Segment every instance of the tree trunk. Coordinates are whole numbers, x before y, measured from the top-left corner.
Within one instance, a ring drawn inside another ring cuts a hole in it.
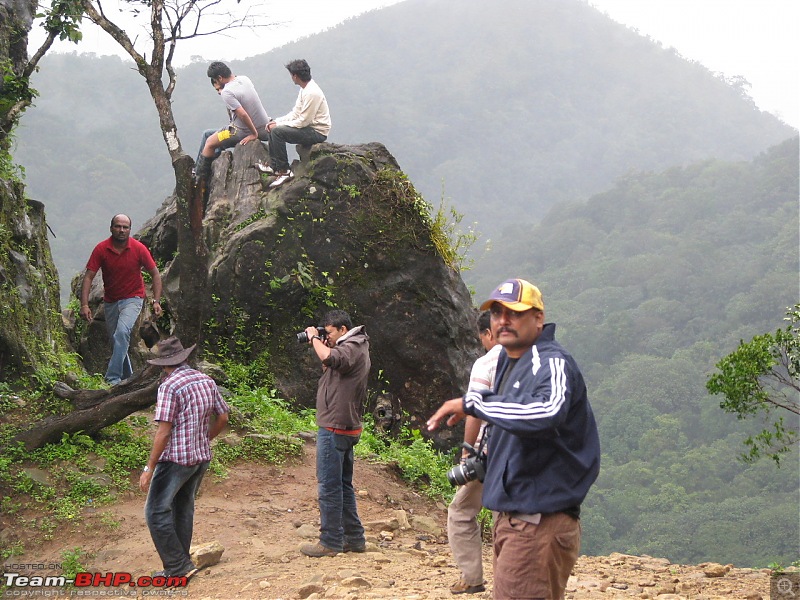
[[[65,384],[59,384],[55,390],[56,394],[71,401],[75,409],[66,415],[55,415],[47,417],[34,424],[31,428],[15,436],[11,442],[23,442],[26,450],[30,451],[49,443],[57,443],[64,433],[74,433],[81,432],[91,435],[137,411],[153,405],[156,401],[161,369],[155,366],[148,366],[123,383],[108,390],[74,390]]]
[[[177,302],[178,319],[175,333],[179,336],[185,345],[202,342],[203,325],[208,315],[208,251],[203,233],[203,219],[205,208],[206,185],[204,180],[195,186],[191,172],[194,161],[186,154],[173,163],[176,179],[178,251],[180,280],[179,295]]]

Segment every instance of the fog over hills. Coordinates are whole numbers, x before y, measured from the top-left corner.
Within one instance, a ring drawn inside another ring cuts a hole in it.
[[[580,200],[609,188],[617,177],[634,171],[662,169],[706,158],[747,159],[792,135],[793,130],[768,113],[761,113],[741,90],[715,77],[712,73],[616,23],[580,0],[549,1],[503,0],[494,4],[488,21],[485,4],[472,0],[411,0],[349,20],[335,28],[249,59],[230,63],[234,71],[252,78],[270,115],[287,113],[297,93],[283,66],[290,58],[305,57],[330,101],[334,126],[329,142],[384,142],[428,201],[437,207],[443,195],[483,237],[497,239],[507,225],[539,221],[551,206],[565,200]],[[52,245],[63,285],[82,267],[93,244],[105,234],[111,213],[125,210],[141,225],[172,190],[172,171],[144,80],[121,59],[53,55],[46,57],[33,85],[42,93],[18,130],[17,158],[26,169],[29,195],[44,202],[56,237]],[[226,124],[225,110],[204,74],[212,56],[180,70],[174,103],[183,149],[194,156],[202,129]],[[481,273],[481,243],[477,244],[475,273]]]

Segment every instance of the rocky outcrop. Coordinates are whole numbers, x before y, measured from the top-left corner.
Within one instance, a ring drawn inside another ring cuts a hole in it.
[[[33,372],[46,359],[52,366],[53,356],[64,349],[59,312],[59,290],[58,281],[47,238],[47,228],[43,204],[26,199],[24,185],[16,178],[8,150],[10,144],[7,132],[0,129],[0,172],[5,173],[5,178],[0,179],[0,380]],[[27,60],[27,33],[30,29],[36,4],[22,0],[0,0],[0,61],[16,73]],[[5,95],[0,100],[0,111],[8,109]],[[5,83],[0,79],[0,93]]]
[[[27,34],[32,25],[37,3],[30,0],[0,0],[0,59],[9,60],[11,69],[15,73],[19,73],[27,60]]]
[[[25,198],[23,184],[0,179],[0,380],[8,380],[15,376],[33,373],[42,363],[51,366],[58,363],[57,354],[67,351],[59,311],[59,287],[57,273],[50,251],[44,208],[42,204]]]
[[[480,353],[474,325],[475,313],[469,292],[455,269],[446,264],[434,242],[437,232],[427,206],[384,146],[376,143],[354,146],[316,144],[302,164],[294,162],[295,178],[277,189],[269,188],[272,179],[255,169],[256,162],[269,160],[262,144],[249,144],[225,152],[214,162],[203,226],[210,257],[206,285],[209,317],[205,327],[204,351],[209,360],[231,359],[249,365],[252,383],[275,385],[285,397],[304,407],[313,405],[320,364],[306,345],[297,343],[296,333],[318,322],[323,313],[335,307],[348,311],[356,324],[364,324],[371,339],[372,368],[370,387],[373,396],[391,397],[418,427],[439,403],[462,392],[472,363]],[[176,294],[181,280],[181,262],[177,252],[176,200],[169,197],[138,235],[166,269],[163,275],[167,297]],[[454,436],[450,429],[441,435]]]

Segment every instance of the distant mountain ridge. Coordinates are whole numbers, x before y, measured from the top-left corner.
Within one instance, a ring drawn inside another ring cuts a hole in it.
[[[494,246],[465,277],[482,299],[489,288],[510,275],[526,276],[542,287],[548,318],[558,324],[557,336],[581,364],[601,434],[603,467],[582,511],[586,553],[601,555],[621,550],[690,564],[708,560],[751,566],[793,562],[797,555],[797,478],[763,461],[749,466],[736,461],[744,437],[760,430],[758,422],[725,416],[703,386],[715,363],[740,340],[781,326],[784,308],[798,300],[798,133],[760,111],[736,88],[603,17],[578,0],[495,3],[492,21],[485,7],[471,1],[411,1],[349,22],[336,29],[231,66],[254,80],[271,114],[281,115],[297,95],[282,65],[289,59],[305,55],[330,99],[335,123],[331,142],[382,140],[430,201],[436,205],[443,180],[453,204],[495,240]],[[50,84],[42,80],[40,104],[19,132],[20,158],[28,168],[33,196],[46,201],[56,260],[73,261],[79,270],[96,240],[106,235],[110,214],[122,210],[133,214],[135,229],[155,210],[172,184],[162,141],[142,82],[121,60],[51,57]],[[181,70],[176,105],[183,145],[193,155],[202,128],[224,124],[224,111],[205,75],[206,61]],[[799,464],[796,447],[786,461]]]
[[[442,195],[488,238],[495,238],[509,223],[537,222],[558,202],[586,198],[609,187],[614,179],[631,171],[658,170],[707,158],[748,159],[795,132],[772,115],[760,112],[746,96],[705,69],[614,22],[581,0],[500,0],[490,7],[476,0],[410,0],[349,20],[337,27],[249,59],[230,62],[234,72],[248,75],[254,82],[271,116],[287,113],[297,93],[283,66],[291,58],[306,57],[330,102],[334,125],[330,140],[335,143],[383,142],[428,201],[437,206]],[[151,216],[172,188],[171,170],[152,106],[142,79],[121,59],[53,55],[46,58],[33,82],[42,95],[24,119],[18,134],[17,158],[27,169],[30,196],[43,201],[57,236],[52,245],[63,283],[80,269],[97,236],[105,233],[108,215],[120,211],[131,212],[136,225]],[[180,69],[174,105],[183,149],[194,157],[202,129],[226,124],[225,110],[204,75],[208,59]],[[480,277],[480,257],[474,271]]]

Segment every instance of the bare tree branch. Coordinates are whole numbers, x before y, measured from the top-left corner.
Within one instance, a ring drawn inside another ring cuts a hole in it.
[[[153,38],[153,51],[151,65],[157,72],[162,72],[164,64],[164,32],[162,24],[163,8],[163,0],[152,0],[151,9],[151,30]]]
[[[50,48],[58,35],[58,31],[50,31],[45,40],[39,48],[29,60],[22,73],[23,77],[29,77],[36,69],[39,62]]]
[[[97,1],[98,8],[95,7],[91,0],[83,0],[83,7],[90,20],[105,31],[132,57],[137,66],[147,63],[141,54],[139,54],[125,31],[120,28],[114,23],[107,18],[103,12],[101,3]]]

